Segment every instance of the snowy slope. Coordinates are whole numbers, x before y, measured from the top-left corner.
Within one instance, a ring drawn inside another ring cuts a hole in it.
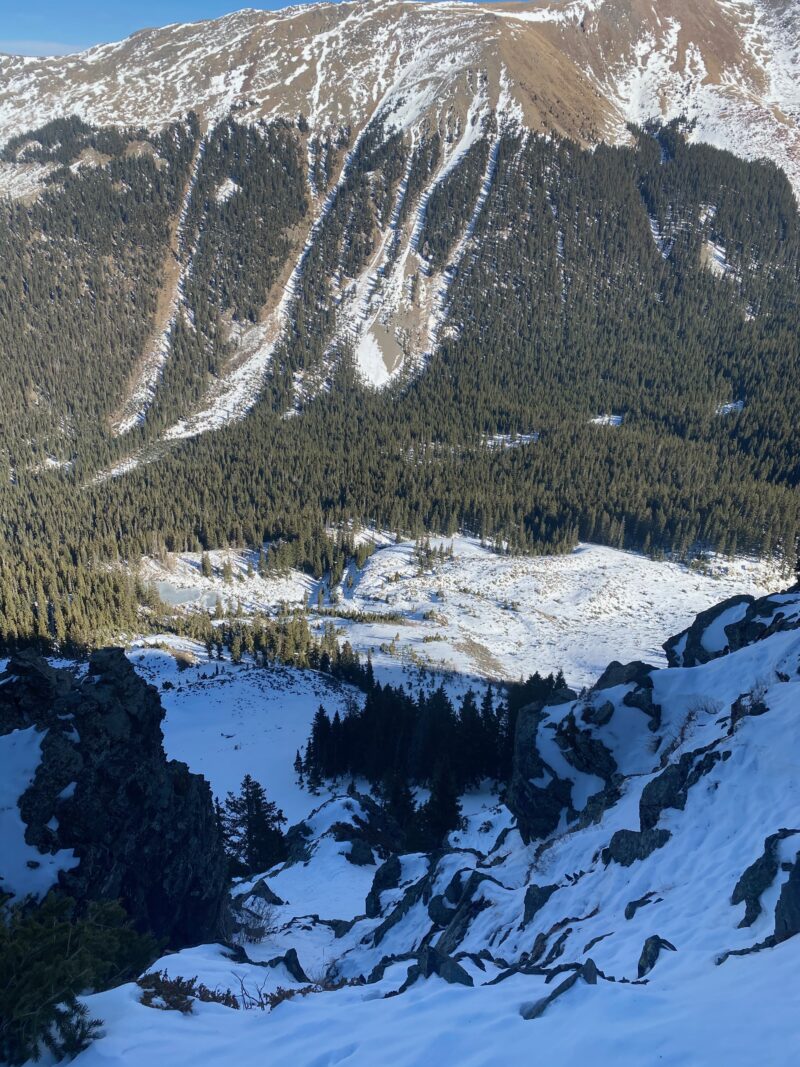
[[[141,676],[158,687],[166,715],[163,725],[165,751],[169,757],[186,762],[192,771],[205,775],[215,795],[223,799],[228,791],[237,792],[245,773],[261,782],[292,823],[308,814],[309,796],[297,786],[292,765],[297,750],[304,747],[308,739],[312,718],[321,703],[332,714],[345,711],[348,703],[361,698],[359,693],[318,673],[277,666],[267,670],[207,660],[204,647],[166,637],[164,642],[156,639],[130,650],[129,657]],[[195,660],[194,665],[179,668],[176,658],[162,647],[152,647],[166,642]]]
[[[506,808],[471,805],[465,827],[440,854],[402,856],[393,876],[383,873],[367,901],[377,863],[358,866],[347,861],[348,843],[333,828],[371,818],[365,797],[330,800],[307,818],[307,860],[269,873],[269,887],[286,903],[266,905],[247,883],[235,891],[267,928],[257,942],[243,941],[250,962],[236,962],[217,945],[168,956],[162,963],[174,975],[199,975],[213,986],[306,990],[267,1012],[242,1012],[200,1003],[189,1017],[143,1008],[132,985],[88,999],[93,1012],[105,1018],[106,1035],[77,1061],[85,1065],[262,1063],[314,1065],[328,1064],[474,1065],[531,1063],[531,1048],[543,1062],[625,1064],[793,1064],[800,1039],[800,1019],[793,1003],[800,952],[800,769],[800,592],[757,601],[736,614],[726,602],[705,614],[672,645],[697,648],[718,643],[709,628],[722,629],[734,651],[688,667],[606,674],[584,698],[544,709],[534,727],[535,752],[567,790],[558,826],[526,844]],[[595,773],[604,760],[596,746],[601,746],[618,768],[603,788]],[[596,748],[567,739],[572,716]],[[295,949],[302,974],[289,964],[288,949]]]
[[[193,437],[247,416],[259,397],[269,368],[296,310],[299,285],[309,252],[320,240],[338,190],[349,177],[359,139],[372,124],[382,123],[385,136],[401,131],[408,154],[404,179],[397,186],[391,219],[376,231],[374,252],[355,278],[333,278],[330,295],[336,319],[320,366],[297,373],[287,417],[326,387],[343,349],[351,351],[363,382],[380,389],[421,368],[448,330],[448,292],[459,265],[478,252],[480,216],[493,183],[499,132],[514,128],[566,136],[586,145],[629,142],[629,122],[685,117],[691,137],[751,158],[771,158],[785,170],[797,193],[800,188],[800,13],[797,0],[649,0],[510,4],[421,3],[414,0],[354,0],[300,6],[275,12],[244,10],[214,21],[166,26],[65,58],[0,57],[0,144],[57,116],[74,113],[93,123],[159,128],[195,109],[205,131],[229,114],[243,124],[304,116],[304,151],[310,163],[321,141],[346,131],[351,149],[323,190],[308,170],[312,211],[260,322],[232,330],[233,356],[198,401],[162,433],[166,443]],[[136,361],[110,426],[122,436],[145,419],[169,352],[171,330],[183,312],[183,289],[191,267],[191,250],[177,258],[183,213],[174,218],[168,277],[151,335]],[[491,115],[495,121],[480,192],[442,270],[432,270],[417,246],[431,193],[486,130]],[[30,160],[25,142],[0,167],[0,197],[36,198],[52,168]],[[442,136],[442,156],[422,189],[407,193],[413,149],[436,131]],[[115,477],[160,455],[163,443],[126,457],[97,478]],[[703,254],[711,271],[734,278],[723,249],[708,247]],[[664,257],[671,246],[655,224],[654,237]]]

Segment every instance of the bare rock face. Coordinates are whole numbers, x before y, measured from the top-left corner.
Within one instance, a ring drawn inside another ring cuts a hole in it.
[[[18,802],[28,842],[45,854],[72,848],[80,863],[59,875],[59,889],[77,899],[120,899],[136,925],[177,947],[209,940],[224,934],[227,867],[208,783],[184,764],[165,758],[161,726],[164,713],[156,690],[137,675],[120,648],[95,651],[84,677],[53,668],[37,653],[24,652],[13,657],[0,681],[0,733],[32,727],[45,733],[41,746],[42,758],[33,782]]]

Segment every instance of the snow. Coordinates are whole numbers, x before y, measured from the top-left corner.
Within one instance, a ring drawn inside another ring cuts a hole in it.
[[[538,441],[539,436],[538,432],[534,432],[518,434],[495,434],[484,437],[482,442],[485,447],[491,450],[498,449],[504,450],[511,448],[517,448]]]
[[[289,321],[290,310],[295,297],[307,257],[324,224],[326,218],[335,203],[338,192],[346,178],[364,131],[362,130],[345,158],[340,175],[327,195],[311,225],[305,242],[296,260],[276,306],[265,322],[255,327],[244,329],[238,338],[241,350],[234,366],[214,382],[199,410],[180,420],[164,433],[165,440],[187,439],[222,427],[247,415],[257,401],[274,351]]]
[[[788,873],[782,869],[760,897],[762,911],[751,927],[739,927],[744,910],[730,896],[743,871],[762,854],[765,838],[781,827],[796,828],[800,800],[799,631],[787,629],[697,667],[661,669],[650,675],[663,720],[654,733],[647,716],[623,703],[630,683],[591,694],[592,703],[612,702],[611,722],[592,731],[613,755],[622,774],[619,799],[596,821],[562,823],[544,842],[524,846],[510,814],[487,787],[464,797],[465,826],[450,837],[451,853],[402,857],[400,887],[381,894],[381,916],[367,920],[363,910],[376,868],[348,862],[349,843],[335,841],[334,827],[365,817],[358,798],[306,795],[291,782],[291,757],[318,701],[346,700],[346,690],[313,673],[208,662],[202,648],[173,637],[141,642],[128,653],[137,670],[162,689],[166,751],[209,775],[215,792],[235,787],[245,769],[255,773],[291,819],[303,818],[309,830],[307,861],[265,872],[268,885],[285,903],[256,908],[265,933],[243,946],[251,962],[236,963],[222,945],[204,945],[170,954],[153,967],[234,991],[301,987],[275,959],[293,947],[310,982],[356,980],[334,991],[309,991],[267,1011],[237,1011],[198,1002],[190,1015],[145,1008],[133,984],[85,998],[92,1015],[103,1018],[103,1034],[77,1061],[80,1067],[137,1067],[142,1063],[211,1067],[261,1065],[266,1051],[276,1065],[391,1064],[413,1067],[435,1060],[444,1067],[530,1064],[531,1046],[544,1062],[571,1064],[720,1063],[748,1067],[757,1059],[781,1067],[795,1063],[800,1020],[790,1007],[800,956],[800,936],[748,956],[723,958],[725,952],[750,948],[772,933],[774,908]],[[552,611],[574,609],[589,572],[565,583],[574,562],[615,569],[614,595],[623,583],[643,583],[649,614],[662,620],[697,595],[692,579],[716,589],[715,601],[767,572],[750,563],[711,560],[716,579],[612,550],[586,546],[560,561],[562,584],[549,592]],[[430,895],[441,894],[459,871],[463,882],[470,871],[483,874],[457,951],[485,954],[480,967],[471,956],[460,958],[475,986],[449,985],[435,975],[396,995],[412,961],[390,963],[379,983],[357,981],[391,953],[403,956],[440,937],[422,898],[404,912],[376,945],[376,932],[409,887],[428,876]],[[672,834],[664,846],[627,868],[601,857],[615,830],[638,828],[641,793],[665,765],[705,747],[724,756],[689,788],[684,809],[664,808],[657,824]],[[417,575],[412,545],[387,545],[370,558],[361,577],[396,566],[405,597],[409,582],[429,579],[445,590],[444,605],[459,583],[479,581],[493,591],[510,563],[547,565],[552,561],[511,561],[461,537],[454,542],[454,557],[436,565],[434,575]],[[562,950],[556,964],[578,966],[590,956],[604,975],[594,987],[580,981],[534,1022],[519,1013],[557,987],[541,974],[514,974],[488,985],[531,951],[538,937]],[[572,802],[578,812],[602,786],[601,779],[574,769],[553,739],[553,729],[572,711],[580,721],[584,699],[543,710],[537,743],[550,771],[571,782]],[[14,767],[10,808],[38,764],[41,733],[18,731],[1,739],[3,765]],[[641,615],[625,619],[617,602],[601,621],[614,632],[613,658],[626,660],[631,628],[647,629]],[[645,983],[635,982],[644,940],[655,933],[677,949],[662,952]],[[767,710],[730,728],[729,709],[741,694],[756,691]],[[760,616],[800,616],[800,592],[775,595]],[[526,927],[521,923],[527,886],[557,886]],[[719,629],[743,615],[735,604],[705,626],[705,647],[720,649]],[[780,843],[778,863],[792,864],[800,847],[800,833]],[[183,670],[162,643],[167,640],[197,661]],[[586,643],[575,616],[568,617],[572,644]],[[250,907],[252,882],[238,884],[234,892]],[[2,826],[4,843],[21,835],[14,821]],[[541,604],[543,591],[528,582],[529,596]],[[593,613],[585,597],[579,609],[588,622]],[[627,906],[647,895],[649,902],[630,913]]]
[[[529,1064],[532,1045],[543,1062],[566,1064],[722,1063],[747,1067],[757,1059],[782,1067],[794,1063],[800,1035],[800,1018],[790,1007],[800,956],[800,937],[752,955],[720,961],[726,950],[748,948],[771,933],[773,909],[786,875],[782,871],[761,897],[762,913],[751,927],[739,928],[743,907],[730,904],[732,889],[747,866],[761,855],[765,837],[781,826],[795,827],[800,797],[800,718],[797,714],[799,632],[783,632],[700,667],[657,671],[654,694],[678,736],[671,760],[712,741],[730,754],[690,788],[684,810],[664,809],[658,823],[673,834],[665,846],[627,868],[601,861],[600,853],[616,829],[636,827],[641,791],[659,769],[659,753],[644,744],[629,749],[631,774],[623,782],[621,799],[595,824],[556,830],[543,847],[524,846],[491,795],[476,796],[465,805],[469,825],[451,841],[464,850],[433,860],[431,893],[441,893],[457,871],[483,871],[494,880],[481,883],[460,950],[491,953],[482,970],[465,957],[475,987],[451,986],[435,976],[418,982],[400,996],[391,996],[405,979],[408,962],[388,966],[382,981],[287,1000],[271,1012],[236,1012],[198,1003],[190,1016],[145,1009],[131,985],[87,999],[93,1013],[103,1018],[105,1035],[77,1061],[83,1067],[132,1066],[147,1060],[178,1065],[261,1064],[266,1046],[275,1065],[394,1064],[411,1067],[435,1060],[446,1067]],[[360,919],[339,937],[317,919],[361,916],[373,868],[353,869],[328,833],[334,821],[352,819],[357,803],[340,797],[308,818],[312,832],[310,861],[269,875],[269,884],[289,903],[269,910],[273,923],[262,943],[245,945],[252,960],[266,961],[294,946],[309,976],[366,974],[384,954],[410,952],[433,929],[423,901],[411,908],[377,947],[372,942],[379,920]],[[518,974],[488,985],[502,970],[496,960],[516,961],[542,934],[550,947],[563,934],[563,953],[557,962],[581,964],[588,956],[615,982],[579,983],[533,1022],[523,1021],[520,1010],[554,990],[541,976]],[[241,984],[293,985],[290,979],[250,964],[234,964],[217,945],[172,954],[163,963],[169,970],[237,991]],[[710,692],[727,706],[762,676],[767,714],[743,719],[732,737],[717,716],[690,711]],[[677,949],[662,952],[645,983],[634,984],[643,942],[655,932]],[[558,887],[526,928],[520,922],[526,886],[533,882]],[[429,860],[411,855],[402,860],[402,883],[411,885],[428,872]],[[800,838],[782,841],[778,861],[793,862]],[[652,736],[643,717],[632,721],[629,741]],[[382,894],[382,920],[400,899],[397,889]],[[651,900],[628,917],[626,906],[648,894]],[[586,782],[579,782],[578,804],[590,793]]]
[[[215,200],[218,205],[226,202],[234,196],[242,187],[228,177],[222,183],[217,190],[215,196]]]
[[[597,416],[591,419],[592,424],[611,427],[617,427],[621,425],[624,419],[623,415],[605,413]]]
[[[24,200],[36,198],[45,186],[47,177],[54,170],[56,165],[51,163],[12,163],[0,162],[0,202],[4,197],[13,200]]]
[[[298,572],[269,578],[247,573],[248,555],[220,552],[210,554],[214,575],[206,579],[200,575],[200,557],[194,553],[171,557],[169,568],[148,558],[140,572],[183,610],[213,607],[218,595],[227,611],[240,604],[244,614],[273,613],[283,605],[308,606],[310,622],[316,628],[331,620],[357,651],[371,652],[378,677],[394,682],[413,680],[420,668],[454,673],[461,686],[488,678],[511,679],[563,669],[572,685],[586,685],[613,659],[665,662],[661,646],[665,636],[680,632],[699,611],[740,592],[761,595],[780,588],[787,578],[776,565],[751,560],[712,558],[703,573],[680,564],[595,545],[582,545],[567,555],[532,557],[507,556],[469,537],[432,538],[432,546],[452,547],[453,556],[421,570],[413,541],[394,543],[379,535],[377,548],[361,570],[351,566],[332,601],[327,587]],[[220,575],[226,558],[230,559],[234,580],[226,584]],[[323,593],[325,615],[314,613],[320,589]],[[372,613],[378,621],[358,622],[355,613]]]
[[[719,416],[724,416],[730,414],[739,414],[744,408],[744,400],[738,400],[720,405],[716,408],[715,414]]]
[[[712,241],[707,239],[704,243],[701,253],[701,261],[716,277],[723,278],[737,273],[728,261],[726,249],[721,243]]]
[[[649,223],[652,236],[660,255],[664,260],[668,259],[674,245],[674,238],[666,237],[662,234],[658,221],[654,216],[648,214]]]
[[[41,899],[57,880],[59,870],[69,870],[79,862],[72,850],[60,850],[52,854],[41,853],[25,839],[26,827],[19,810],[18,800],[32,783],[41,760],[41,745],[45,735],[33,727],[21,729],[0,736],[0,766],[4,772],[0,776],[0,841],[2,845],[2,872],[0,876],[0,890],[22,898],[31,894]]]
[[[702,639],[702,646],[707,652],[716,653],[722,652],[727,646],[728,642],[725,632],[726,627],[742,620],[747,612],[747,603],[743,602],[728,609],[716,617],[710,625],[705,629]]]
[[[789,7],[782,22],[778,12],[760,0],[717,0],[724,31],[739,38],[741,53],[734,62],[720,63],[720,56],[711,52],[707,59],[702,45],[689,38],[689,29],[675,16],[656,17],[654,31],[641,26],[634,40],[633,55],[627,54],[617,62],[586,72],[596,81],[599,90],[615,102],[622,117],[618,128],[610,132],[613,139],[625,140],[625,122],[641,124],[653,118],[670,119],[682,117],[694,124],[689,135],[691,141],[707,143],[749,159],[771,158],[786,171],[796,193],[800,187],[800,128],[796,120],[798,103],[798,62],[800,58],[797,17]]]
[[[355,355],[359,370],[364,379],[373,386],[380,387],[388,383],[391,378],[381,349],[373,333],[368,330],[360,337],[355,351]]]
[[[360,698],[358,693],[315,672],[279,667],[268,669],[207,660],[204,647],[166,635],[133,646],[128,656],[139,674],[159,688],[166,715],[163,727],[166,755],[187,763],[192,771],[203,774],[210,782],[214,794],[222,798],[230,791],[238,792],[243,777],[248,773],[264,785],[271,800],[276,798],[291,824],[306,816],[310,805],[309,796],[296,784],[293,766],[296,751],[305,747],[314,714],[321,703],[332,716],[338,710],[343,714],[349,701]],[[190,655],[197,663],[180,669],[172,652],[152,645],[162,644]],[[166,681],[175,688],[163,688]]]

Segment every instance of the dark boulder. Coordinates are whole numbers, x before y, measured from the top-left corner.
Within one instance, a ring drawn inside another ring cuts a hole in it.
[[[436,926],[443,927],[447,927],[450,923],[455,913],[456,909],[447,905],[444,894],[434,894],[427,904],[429,917]]]
[[[653,902],[656,896],[655,892],[651,891],[641,897],[631,901],[627,904],[624,910],[624,915],[626,920],[631,920],[639,909]]]
[[[556,741],[566,760],[579,772],[599,777],[606,783],[610,782],[617,770],[617,765],[611,753],[601,741],[595,737],[589,729],[582,729],[577,725],[574,714],[571,712],[559,722],[555,735]]]
[[[312,831],[308,824],[302,821],[290,827],[285,836],[285,845],[287,858],[285,862],[289,866],[299,863],[307,863],[311,857],[309,842],[312,836]]]
[[[346,859],[355,866],[367,866],[374,865],[375,859],[372,850],[367,842],[361,838],[355,838],[352,842],[350,850],[346,855]]]
[[[547,996],[539,1000],[521,1007],[520,1012],[524,1020],[531,1020],[541,1017],[552,1003],[571,989],[581,980],[590,985],[596,985],[598,980],[599,972],[593,960],[589,957],[582,966],[563,981]]]
[[[426,978],[436,974],[450,984],[459,984],[467,986],[473,986],[473,979],[465,969],[450,956],[436,948],[429,946],[425,946],[417,952],[416,963],[409,969],[407,977],[399,992],[405,991],[421,977]]]
[[[536,702],[519,709],[515,733],[511,781],[506,796],[506,804],[517,820],[518,829],[525,843],[547,837],[559,824],[562,812],[566,809],[570,815],[574,814],[571,804],[571,784],[558,778],[542,759],[537,748],[538,731],[543,717],[543,703]]]
[[[684,810],[689,790],[716,766],[720,762],[730,758],[730,751],[719,752],[712,745],[682,754],[677,763],[670,764],[655,778],[646,784],[641,794],[639,806],[640,823],[643,831],[655,827],[663,810],[669,808],[679,810]]]
[[[638,964],[638,978],[642,978],[651,971],[657,961],[662,950],[677,951],[674,945],[665,939],[657,935],[652,935],[645,940]]]
[[[473,919],[489,905],[481,896],[476,898],[476,894],[482,883],[487,882],[498,884],[496,879],[485,873],[472,870],[465,882],[458,905],[453,913],[449,923],[437,941],[436,947],[441,953],[450,954],[454,952],[463,939]]]
[[[623,704],[641,711],[649,718],[648,727],[653,732],[657,731],[661,725],[662,711],[661,707],[652,700],[652,680],[648,677],[646,685],[640,686],[623,696]]]
[[[46,852],[72,848],[80,863],[59,875],[59,889],[78,900],[120,899],[136,925],[177,947],[223,936],[227,929],[227,867],[208,783],[179,762],[166,760],[161,729],[164,712],[156,689],[141,680],[126,658],[122,649],[96,650],[83,677],[50,667],[43,658],[29,652],[13,657],[0,685],[0,733],[32,725],[43,731],[42,758],[31,786],[20,799],[20,813],[26,825],[26,841]]]
[[[632,683],[638,686],[653,686],[650,676],[657,668],[642,661],[635,661],[625,664],[613,660],[606,668],[594,686],[593,691],[598,691]]]
[[[247,894],[247,898],[254,897],[268,905],[276,906],[280,906],[285,903],[269,886],[265,878],[262,877],[257,880]]]
[[[521,926],[523,928],[529,924],[540,909],[545,905],[552,895],[559,887],[555,885],[540,886],[536,884],[532,884],[527,887],[524,900],[524,912]]]
[[[613,716],[615,710],[614,705],[611,701],[608,700],[597,706],[590,704],[585,707],[581,714],[581,719],[591,725],[602,727],[608,724]]]
[[[639,831],[621,829],[614,833],[608,846],[602,850],[602,860],[605,865],[613,861],[623,866],[630,866],[636,861],[645,859],[656,850],[664,846],[671,837],[670,831],[663,829],[650,829]]]
[[[774,935],[776,943],[784,941],[800,932],[800,852],[797,852],[788,877],[782,886],[775,912],[775,924]]]

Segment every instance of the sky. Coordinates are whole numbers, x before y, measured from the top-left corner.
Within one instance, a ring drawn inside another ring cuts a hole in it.
[[[119,40],[142,28],[216,17],[244,7],[270,9],[288,6],[298,0],[189,0],[134,0],[128,3],[121,0],[0,0],[0,52],[39,55],[65,54],[99,43]]]

